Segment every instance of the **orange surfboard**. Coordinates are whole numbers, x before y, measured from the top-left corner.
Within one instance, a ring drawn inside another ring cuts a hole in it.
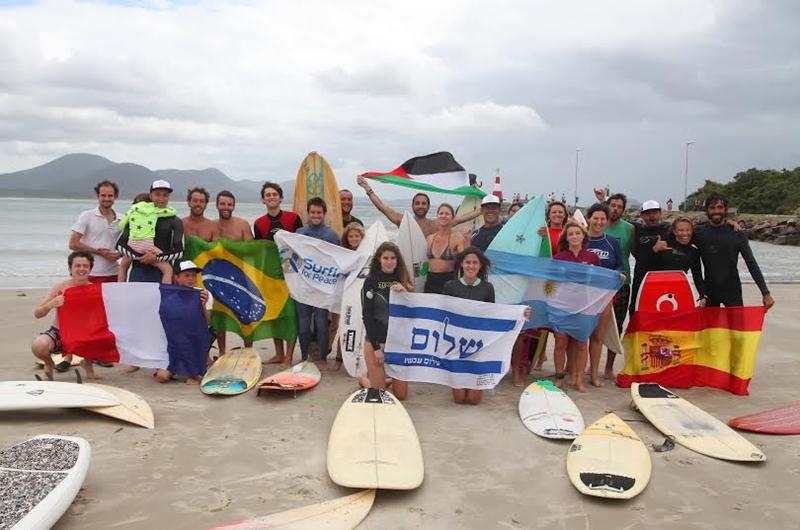
[[[259,396],[262,390],[289,391],[297,391],[306,390],[312,388],[318,384],[321,378],[321,373],[315,364],[309,361],[305,361],[295,365],[288,369],[262,379],[257,386]]]
[[[638,293],[635,307],[635,311],[668,313],[695,310],[695,301],[689,280],[685,272],[681,271],[651,271],[646,274],[643,280]]]
[[[761,412],[734,418],[729,421],[730,426],[740,430],[769,434],[787,434],[792,435],[800,434],[800,403],[799,403]]]

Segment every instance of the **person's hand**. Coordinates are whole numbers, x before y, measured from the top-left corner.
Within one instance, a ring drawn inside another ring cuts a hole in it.
[[[704,296],[697,301],[697,307],[706,307],[707,303],[707,297]]]
[[[734,219],[728,219],[728,223],[731,227],[735,233],[740,231],[743,230],[743,229],[739,222]]]
[[[662,251],[665,250],[669,250],[672,248],[668,246],[667,242],[668,241],[662,240],[660,236],[658,236],[657,241],[653,247],[653,252],[657,253]]]
[[[525,321],[530,320],[532,312],[531,308],[530,306],[526,306],[524,312]]]
[[[405,292],[407,291],[405,287],[399,282],[398,282],[391,285],[390,289],[397,292]]]
[[[606,199],[605,194],[606,196],[605,189],[603,188],[597,188],[593,189],[595,197],[597,201],[597,202],[601,203],[605,202]]]
[[[203,288],[200,292],[200,298],[201,304],[204,308],[207,303],[209,298],[209,292],[204,289]]]
[[[371,191],[371,187],[367,181],[363,176],[359,175],[357,178],[357,184],[365,190],[365,192],[369,193]]]
[[[775,303],[775,302],[771,294],[765,294],[762,298],[763,304],[765,308],[765,312],[769,311],[769,309],[773,307]]]
[[[140,262],[149,265],[154,265],[157,261],[157,255],[152,251],[148,251],[142,255],[139,259]]]
[[[375,350],[374,354],[375,356],[376,364],[381,367],[384,363],[384,352],[381,350]]]
[[[59,307],[63,306],[64,302],[64,298],[63,293],[60,292],[57,296],[52,299],[49,304],[50,309],[58,308]]]
[[[537,235],[541,237],[546,237],[548,234],[547,227],[545,226],[541,226],[537,231]]]
[[[121,255],[120,253],[111,249],[103,248],[98,248],[97,253],[104,258],[112,261],[116,261]]]
[[[619,278],[620,276],[620,280],[624,283],[626,280],[626,275],[624,273],[620,273]]]

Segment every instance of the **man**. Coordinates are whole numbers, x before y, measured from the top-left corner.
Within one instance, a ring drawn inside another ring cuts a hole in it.
[[[150,251],[133,261],[128,281],[135,282],[162,282],[162,272],[153,265],[157,262],[172,262],[180,258],[183,252],[183,224],[177,216],[158,217],[155,227],[154,245],[163,251],[160,255]],[[162,180],[157,180],[152,183],[149,194],[150,199],[157,208],[167,208],[172,190],[169,182]],[[130,230],[129,226],[123,230],[117,245],[117,249],[124,254],[136,257],[127,247]]]
[[[254,239],[259,240],[263,239],[274,241],[274,234],[279,230],[283,229],[293,233],[303,226],[299,215],[294,212],[283,212],[280,207],[283,196],[283,190],[279,184],[266,181],[261,190],[262,201],[267,209],[267,214],[255,220],[253,227]],[[287,367],[291,364],[294,352],[295,341],[289,341],[284,350],[284,340],[277,338],[273,338],[276,354],[266,362],[269,363],[280,363]]]
[[[352,223],[356,223],[364,227],[364,223],[358,218],[352,215],[353,203],[353,195],[351,191],[347,189],[344,189],[339,191],[342,211],[343,228]]]
[[[699,249],[704,270],[704,281],[707,300],[706,306],[723,307],[743,306],[742,288],[737,266],[739,254],[743,258],[753,280],[760,290],[765,310],[769,310],[775,303],[770,293],[758,264],[754,257],[746,235],[743,231],[735,231],[726,220],[728,207],[727,199],[719,193],[712,193],[706,198],[704,206],[709,223],[695,228],[693,240]]]
[[[630,252],[636,257],[631,290],[631,301],[629,309],[631,317],[635,311],[636,300],[640,286],[647,272],[658,269],[656,254],[667,247],[666,237],[669,231],[669,224],[662,221],[662,212],[659,202],[652,200],[645,200],[641,208],[641,223],[634,225],[633,237]]]
[[[431,219],[427,218],[427,214],[430,208],[430,199],[426,193],[416,193],[412,199],[412,210],[415,220],[418,224],[426,237],[434,233],[438,230],[439,221],[436,219]],[[364,189],[367,195],[378,210],[385,215],[390,222],[399,227],[403,217],[403,214],[386,205],[376,194],[367,181],[363,176],[357,176],[357,184]],[[480,210],[475,211],[456,216],[453,221],[452,227],[470,220],[481,214]]]
[[[64,302],[64,292],[69,288],[90,284],[89,278],[94,262],[93,254],[83,251],[73,251],[67,258],[68,267],[70,278],[58,282],[51,287],[34,311],[35,318],[40,319],[46,316],[52,310],[62,306]],[[38,358],[44,362],[44,372],[47,380],[53,380],[56,367],[51,356],[62,351],[62,346],[57,314],[50,328],[40,333],[32,342],[31,351]],[[83,366],[89,379],[100,379],[94,373],[92,361],[84,359]],[[59,367],[59,371],[65,371],[69,369],[71,354],[74,352],[65,352],[64,358],[65,367]]]
[[[190,288],[195,288],[198,274],[202,271],[195,263],[190,260],[185,260],[175,264],[174,268],[173,281],[174,285]],[[207,324],[210,320],[210,312],[213,301],[209,293],[204,289],[200,289],[200,302],[204,312]],[[162,383],[168,383],[173,377],[173,373],[167,369],[158,369],[155,374],[156,379]],[[201,374],[191,374],[186,379],[186,385],[199,385],[201,380]],[[206,362],[206,358],[202,360],[204,361],[195,363],[199,368]],[[213,339],[212,335],[209,339]]]
[[[502,228],[503,226],[500,220],[500,201],[498,197],[494,195],[487,195],[482,199],[480,211],[484,219],[484,225],[474,232],[470,240],[470,244],[485,251]]]
[[[207,190],[202,187],[194,187],[188,191],[187,199],[190,215],[182,219],[184,233],[184,237],[196,236],[208,242],[214,241],[220,238],[219,226],[212,221],[204,216],[204,215],[210,196]]]
[[[253,234],[249,224],[245,219],[233,216],[236,202],[235,197],[229,190],[221,190],[216,197],[216,205],[218,212],[218,219],[212,222],[217,226],[220,238],[235,241],[246,241],[253,240]]]
[[[114,249],[120,233],[119,224],[121,216],[113,207],[119,193],[117,184],[109,180],[102,180],[94,188],[98,202],[97,208],[92,209],[81,212],[72,228],[68,246],[70,250],[92,254],[94,259],[94,266],[88,280],[93,283],[116,282],[118,268],[117,261],[121,254]]]
[[[311,324],[313,318],[319,352],[319,364],[321,369],[325,369],[327,357],[330,347],[329,337],[330,327],[328,310],[298,302],[296,302],[298,321],[298,337],[300,344],[302,360],[308,360],[311,337]],[[298,229],[297,233],[336,245],[340,245],[340,238],[333,230],[324,224],[324,219],[327,209],[325,201],[319,197],[312,197],[307,204],[307,208],[309,225]]]

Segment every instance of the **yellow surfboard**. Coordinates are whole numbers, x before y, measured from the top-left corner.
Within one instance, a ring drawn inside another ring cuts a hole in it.
[[[208,370],[201,382],[200,389],[205,394],[232,395],[244,393],[253,387],[261,377],[262,365],[259,352],[252,348],[229,350],[217,360]]]
[[[154,429],[154,417],[152,409],[146,401],[139,395],[125,389],[103,384],[91,383],[86,383],[86,385],[98,388],[107,392],[119,399],[120,403],[119,405],[100,407],[86,407],[87,410],[142,426],[149,429]]]
[[[311,151],[301,163],[297,173],[293,201],[293,209],[301,218],[304,225],[308,225],[307,201],[315,196],[323,198],[327,206],[324,223],[341,236],[343,231],[341,202],[338,187],[334,173],[327,161],[319,153]]]

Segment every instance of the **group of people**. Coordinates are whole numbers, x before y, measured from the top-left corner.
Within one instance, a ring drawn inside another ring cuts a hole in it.
[[[704,203],[709,223],[695,228],[691,220],[680,216],[669,225],[661,220],[662,212],[657,201],[644,201],[637,224],[623,220],[628,198],[619,192],[606,198],[606,189],[596,189],[597,202],[587,210],[586,226],[573,218],[563,201],[549,201],[546,211],[546,224],[537,231],[549,244],[553,258],[616,270],[624,283],[599,318],[597,327],[588,342],[555,332],[554,360],[556,385],[563,388],[567,384],[585,392],[584,371],[587,364],[590,384],[601,387],[600,364],[604,332],[613,311],[620,335],[628,312],[633,313],[637,293],[646,272],[657,270],[691,270],[701,306],[742,306],[742,291],[737,269],[738,255],[743,257],[768,310],[774,303],[745,236],[735,223],[727,222],[727,199],[715,193]],[[283,191],[279,183],[265,182],[260,193],[267,212],[251,224],[233,215],[237,198],[226,189],[216,194],[217,220],[204,216],[211,196],[203,187],[190,188],[186,197],[190,215],[180,219],[169,203],[173,189],[166,180],[154,180],[148,193],[138,197],[124,216],[113,207],[120,191],[116,183],[104,179],[94,189],[99,205],[80,214],[69,237],[68,279],[53,286],[33,313],[39,319],[64,303],[63,291],[78,285],[116,281],[172,283],[193,288],[200,268],[182,258],[184,238],[194,235],[208,242],[223,239],[235,241],[272,240],[278,230],[287,230],[355,250],[365,236],[363,222],[352,215],[353,195],[348,189],[340,192],[343,223],[341,236],[324,222],[328,204],[317,196],[307,202],[308,224],[304,226],[299,213],[281,209]],[[479,209],[457,216],[451,204],[440,204],[434,220],[428,217],[430,198],[422,192],[413,196],[410,209],[428,244],[428,271],[423,291],[494,303],[494,290],[488,279],[489,261],[484,253],[504,225],[499,197],[485,195]],[[384,389],[387,383],[382,357],[388,325],[389,291],[414,289],[398,246],[387,242],[379,247],[372,258],[362,294],[366,332],[365,351],[368,372],[361,384]],[[302,360],[309,359],[313,328],[321,362],[326,360],[335,339],[329,331],[336,328],[338,316],[318,307],[297,303],[298,337]],[[69,368],[68,358],[57,367],[50,356],[62,349],[56,317],[52,326],[34,339],[31,351],[44,362],[47,376]],[[398,227],[404,214],[384,204],[363,176],[357,180],[374,206]],[[266,361],[290,366],[296,343],[274,338],[275,356]],[[521,387],[524,338],[518,338],[511,359],[513,384]],[[480,391],[453,389],[454,402],[479,404]],[[466,234],[457,226],[482,215],[483,226]],[[614,362],[617,352],[608,351],[603,376],[607,379],[614,377]],[[402,400],[407,394],[407,383],[393,381],[394,394]],[[225,331],[215,331],[219,353],[226,352]],[[208,317],[211,299],[203,289],[200,299]],[[161,369],[156,375],[160,381],[168,381],[175,375]],[[84,363],[88,378],[96,377],[91,362]],[[523,204],[515,202],[508,210],[509,219]],[[182,374],[191,383],[199,382],[199,374]],[[635,259],[634,271],[629,268],[631,254]]]

